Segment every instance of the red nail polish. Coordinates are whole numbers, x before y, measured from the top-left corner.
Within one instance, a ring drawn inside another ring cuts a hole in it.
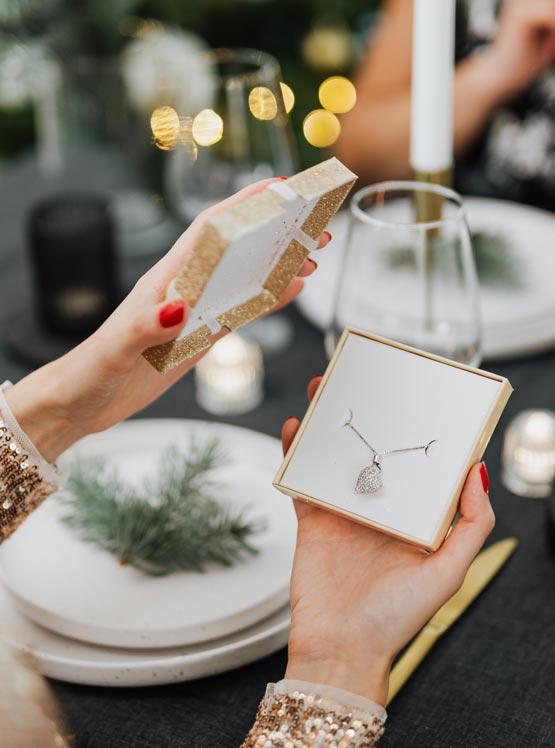
[[[316,269],[318,268],[318,264],[312,258],[308,258],[308,262],[310,262],[314,267],[314,269]]]
[[[480,465],[480,474],[484,491],[489,494],[489,478],[487,468],[484,461]]]
[[[327,236],[329,242],[330,239],[331,241],[332,236],[330,232],[326,230],[322,233]]]
[[[288,421],[293,419],[298,420],[296,416],[289,416],[286,420],[287,423]]]
[[[278,178],[278,179],[282,180],[286,180],[289,178],[286,176],[280,176],[276,178]]]
[[[173,327],[182,322],[185,314],[185,306],[183,300],[174,300],[165,305],[161,310],[159,314],[159,321],[161,326],[165,328]]]

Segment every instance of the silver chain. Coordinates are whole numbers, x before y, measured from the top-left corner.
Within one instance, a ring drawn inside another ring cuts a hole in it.
[[[378,452],[353,425],[351,421],[352,417],[352,411],[348,410],[349,416],[349,420],[343,423],[343,426],[348,426],[372,452],[376,458],[380,459],[381,458],[390,455],[423,450],[426,455],[430,446],[438,440],[432,440],[425,445],[418,446],[407,448],[384,451],[385,452]]]

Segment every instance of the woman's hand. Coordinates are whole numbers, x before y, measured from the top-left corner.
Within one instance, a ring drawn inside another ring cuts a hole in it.
[[[439,550],[430,554],[386,535],[300,501],[295,501],[298,524],[297,545],[293,569],[291,591],[292,623],[289,645],[289,660],[285,677],[336,686],[364,696],[382,705],[386,704],[390,668],[394,658],[403,647],[461,585],[471,563],[494,526],[494,516],[487,492],[487,472],[483,463],[471,469],[461,495],[459,520]],[[293,416],[284,423],[282,434],[284,453],[288,450],[300,424]],[[322,378],[317,376],[309,383],[308,396],[311,401]]]
[[[491,75],[502,99],[510,98],[534,82],[545,69],[555,61],[555,4],[550,0],[504,0],[499,17],[499,27],[495,39],[482,56],[489,64]]]
[[[164,376],[158,373],[141,355],[146,348],[173,340],[184,326],[187,309],[181,302],[164,302],[167,286],[178,272],[208,217],[260,190],[275,180],[264,180],[243,190],[225,201],[203,212],[182,235],[170,251],[146,274],[141,278],[131,292],[102,326],[90,337],[63,357],[36,371],[18,383],[6,393],[6,397],[20,424],[46,459],[53,460],[73,443],[86,434],[104,430],[146,407],[192,368],[203,354],[191,359]],[[303,279],[316,269],[316,262],[307,259],[299,274],[292,282],[281,300],[279,307],[286,305],[296,297],[303,287]],[[326,231],[320,239],[319,246],[324,247],[331,237]],[[228,331],[223,330],[211,339],[216,341]]]

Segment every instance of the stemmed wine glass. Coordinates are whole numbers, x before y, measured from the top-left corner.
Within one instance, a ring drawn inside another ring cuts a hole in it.
[[[481,359],[481,329],[477,277],[470,237],[462,200],[456,192],[438,185],[406,181],[390,181],[363,188],[352,197],[350,208],[350,231],[337,287],[333,320],[326,334],[326,350],[331,354],[345,326],[350,326],[407,344],[462,363],[477,366]]]
[[[291,174],[294,168],[294,153],[292,135],[281,86],[281,74],[278,62],[271,56],[260,51],[244,49],[217,49],[203,53],[202,80],[190,83],[195,86],[195,95],[184,96],[173,103],[175,122],[179,122],[180,142],[170,151],[166,162],[165,185],[168,200],[182,220],[189,223],[206,207],[225,198],[254,181],[268,177]]]

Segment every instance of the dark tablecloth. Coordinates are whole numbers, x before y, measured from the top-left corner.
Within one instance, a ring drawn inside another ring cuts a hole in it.
[[[499,457],[503,430],[509,419],[525,407],[555,408],[555,352],[511,363],[486,367],[511,379],[515,391],[485,456],[490,472],[491,495],[498,521],[491,540],[512,536],[519,538],[519,550],[477,602],[439,642],[390,707],[382,748],[555,748],[555,563],[547,542],[545,501],[516,498],[499,484]],[[79,686],[58,682],[51,683],[74,733],[76,748],[238,748],[251,723],[267,682],[282,678],[286,661],[285,650],[258,662],[219,676],[187,683],[154,688],[112,689]],[[305,387],[310,376],[322,372],[326,365],[321,334],[305,322],[294,309],[287,312],[295,327],[295,342],[286,356],[267,360],[267,398],[260,409],[230,422],[277,436],[283,419],[292,414],[302,414],[306,408]],[[21,205],[4,182],[0,212],[3,223],[0,245],[0,322],[4,327],[28,302],[28,281],[23,255],[23,239],[20,227]],[[181,382],[140,416],[205,418],[209,417],[195,404],[192,377]],[[26,366],[13,360],[5,349],[0,347],[0,378],[16,380],[26,373]],[[128,261],[122,272],[127,284],[140,274],[147,263]]]

